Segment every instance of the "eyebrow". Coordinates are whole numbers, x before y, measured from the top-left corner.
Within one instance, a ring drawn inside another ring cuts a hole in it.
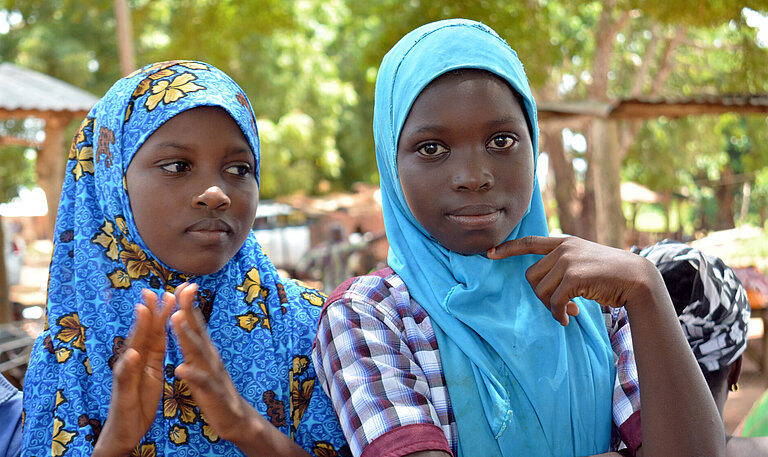
[[[163,142],[155,145],[155,149],[170,148],[185,150],[189,150],[193,148],[192,147],[180,143],[172,142]]]
[[[527,125],[527,121],[524,117],[512,116],[508,116],[510,117],[505,117],[488,122],[486,125],[491,126],[495,126],[507,124],[511,123],[516,124]]]
[[[195,149],[193,146],[176,142],[170,141],[165,142],[161,142],[154,146],[156,149],[169,148],[177,149],[187,151]],[[246,147],[242,147],[236,146],[232,149],[227,152],[227,155],[234,155],[243,153],[248,154],[253,154],[253,152],[250,148],[250,144]]]
[[[527,121],[524,117],[512,116],[492,120],[486,123],[486,126],[491,127],[495,127],[508,124],[516,124],[527,128]],[[439,133],[447,128],[439,124],[425,124],[411,131],[411,134],[432,133]]]

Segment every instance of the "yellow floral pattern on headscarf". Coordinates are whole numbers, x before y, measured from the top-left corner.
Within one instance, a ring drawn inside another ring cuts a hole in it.
[[[169,431],[169,438],[171,442],[178,446],[183,445],[188,443],[189,439],[189,433],[187,428],[178,424],[174,424]]]
[[[118,260],[119,246],[118,240],[114,235],[114,227],[111,221],[105,220],[104,224],[100,228],[100,229],[94,236],[91,241],[101,246],[105,249],[105,254],[107,258],[114,261]]]
[[[268,292],[266,288],[262,288],[258,268],[253,268],[248,271],[244,280],[236,289],[246,294],[245,301],[246,303],[251,304],[260,294],[262,299],[266,299]]]
[[[310,364],[309,356],[295,356],[293,359],[293,366],[289,373],[290,390],[291,394],[290,407],[290,411],[292,426],[291,435],[292,437],[306,410],[312,397],[315,381],[314,377],[305,376],[307,369]]]
[[[72,344],[72,347],[85,351],[85,329],[88,328],[81,325],[77,313],[74,312],[61,316],[56,323],[62,327],[55,338],[63,342]]]
[[[51,452],[51,456],[56,457],[63,456],[68,450],[68,446],[77,434],[77,432],[71,432],[63,428],[64,423],[59,417],[54,418],[53,436]]]
[[[131,453],[131,457],[157,457],[156,445],[153,443],[147,443],[145,444],[141,444],[137,446]]]
[[[194,83],[197,78],[193,73],[186,72],[177,76],[170,82],[166,80],[160,80],[153,84],[151,88],[152,94],[146,99],[146,106],[149,111],[154,110],[161,101],[167,105],[176,101],[184,97],[187,93],[205,89],[204,87]]]
[[[308,301],[312,306],[322,307],[327,297],[318,291],[314,291],[312,292],[306,292],[302,293],[302,297]]]
[[[220,438],[209,424],[205,420],[204,416],[201,412],[200,416],[200,420],[203,424],[202,427],[202,431],[203,435],[206,439],[212,443],[220,442]]]
[[[250,311],[242,315],[237,315],[237,323],[238,327],[242,328],[247,331],[250,332],[263,321],[262,317],[251,311]]]
[[[55,350],[57,360],[60,364],[65,362],[69,359],[73,352],[72,350],[66,347],[61,347]]]
[[[152,272],[153,268],[152,262],[143,250],[135,243],[125,242],[124,240],[123,245],[124,250],[120,254],[120,258],[122,262],[126,267],[126,271],[131,279],[140,279],[146,277]]]
[[[172,384],[166,381],[164,384],[163,395],[163,414],[165,418],[173,418],[178,415],[181,422],[185,424],[191,424],[197,419],[198,415],[195,402],[192,398],[191,391],[184,380],[175,379]]]
[[[94,171],[93,152],[93,146],[88,142],[87,135],[88,132],[92,132],[94,120],[93,118],[87,117],[82,123],[74,138],[69,152],[68,159],[74,161],[74,167],[70,170],[76,181],[82,178],[83,175],[88,174],[93,175]]]
[[[339,455],[337,451],[332,444],[324,441],[322,442],[318,442],[312,450],[317,457],[338,457]]]
[[[55,408],[57,408],[62,404],[67,401],[66,398],[63,393],[63,390],[59,389],[56,393]]]

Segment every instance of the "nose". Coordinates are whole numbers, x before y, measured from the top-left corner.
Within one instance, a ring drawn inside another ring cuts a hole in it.
[[[199,208],[206,208],[220,210],[225,210],[229,208],[231,204],[231,198],[218,186],[212,186],[207,188],[204,192],[194,197],[193,202],[193,206]]]
[[[484,150],[473,153],[468,152],[460,155],[460,159],[456,161],[452,181],[452,186],[455,191],[487,191],[494,187],[494,175],[487,151]],[[459,155],[454,152],[454,157]]]

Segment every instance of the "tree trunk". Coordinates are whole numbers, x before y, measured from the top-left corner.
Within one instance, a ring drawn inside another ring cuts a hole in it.
[[[561,127],[542,125],[540,129],[545,149],[549,156],[549,162],[555,178],[554,183],[554,192],[557,203],[557,211],[560,227],[563,233],[583,237],[579,216],[581,208],[581,204],[576,186],[576,180],[574,170],[569,156],[566,152],[563,144]]]
[[[593,140],[590,133],[588,135],[589,139],[586,154],[587,168],[584,180],[584,191],[581,200],[581,205],[582,209],[580,217],[581,223],[581,236],[588,240],[597,241],[595,190],[595,172],[594,161],[591,144]]]
[[[734,228],[734,195],[733,170],[727,165],[721,177],[721,180],[715,191],[715,198],[717,205],[717,214],[714,229],[719,231]]]
[[[132,25],[130,9],[126,0],[114,0],[114,7],[117,26],[117,35],[119,50],[119,55],[121,71],[123,75],[129,74],[136,68],[134,47],[133,42]]]
[[[591,143],[589,147],[592,152],[590,166],[594,171],[593,175],[595,196],[595,221],[597,229],[597,241],[602,244],[619,248],[623,248],[625,243],[624,239],[626,224],[622,209],[622,202],[620,192],[621,159],[618,153],[619,148],[618,125],[615,121],[610,121],[602,119],[594,119],[591,125]]]
[[[749,202],[751,195],[751,185],[749,180],[747,180],[743,183],[742,190],[742,200],[739,218],[740,223],[744,223],[746,222],[749,210]]]
[[[63,180],[66,160],[66,155],[63,149],[63,140],[64,130],[67,120],[57,117],[46,118],[45,137],[42,147],[39,151],[36,163],[36,169],[38,177],[38,183],[45,193],[48,207],[47,222],[47,237],[53,239],[56,218]]]
[[[8,236],[3,232],[2,217],[0,215],[0,323],[10,322],[12,319],[12,313],[9,292],[9,288],[7,276],[7,267],[5,261],[5,236]]]
[[[668,189],[663,192],[662,198],[662,203],[664,211],[665,229],[665,237],[669,238],[672,237],[671,228],[671,207],[672,195],[671,190]]]

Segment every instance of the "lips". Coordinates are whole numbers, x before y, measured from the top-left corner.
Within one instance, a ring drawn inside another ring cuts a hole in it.
[[[204,242],[216,242],[226,237],[233,232],[232,227],[227,223],[220,219],[203,219],[188,227],[185,231],[186,233],[195,237]]]
[[[468,205],[449,212],[446,215],[448,219],[456,223],[475,229],[483,228],[496,222],[501,216],[502,210],[496,207],[488,205]]]

